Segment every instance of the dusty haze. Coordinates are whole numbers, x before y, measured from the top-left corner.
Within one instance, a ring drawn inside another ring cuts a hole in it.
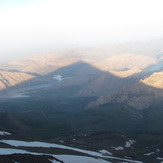
[[[28,56],[37,55],[56,51],[65,50],[76,47],[101,46],[116,43],[161,38],[163,35],[163,22],[162,17],[163,13],[161,0],[142,1],[138,0],[137,1],[123,0],[125,1],[117,0],[77,0],[79,1],[71,0],[68,1],[64,0],[39,0],[28,1],[24,0],[23,2],[6,0],[5,2],[0,2],[0,18],[1,22],[0,31],[0,62],[21,59]]]

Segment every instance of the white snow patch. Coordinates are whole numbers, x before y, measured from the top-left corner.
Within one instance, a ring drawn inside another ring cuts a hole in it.
[[[163,160],[163,158],[159,157],[158,157],[155,159],[162,160]]]
[[[155,153],[156,152],[152,152],[144,154],[145,156],[149,156]]]
[[[98,151],[104,155],[112,155],[112,153],[108,151],[103,149],[104,150],[100,150]]]
[[[7,135],[11,135],[11,133],[2,131],[0,131],[0,135],[4,135],[2,136]]]
[[[100,159],[97,159],[89,157],[82,156],[66,155],[51,155],[53,156],[59,159],[59,160],[63,160],[64,162],[65,163],[77,163],[75,162],[82,163],[109,163],[111,162]],[[38,155],[42,155],[45,153],[38,153],[30,152],[23,150],[16,149],[6,148],[0,148],[0,155],[18,154],[31,154]],[[53,163],[58,163],[58,161],[54,160],[49,160]]]
[[[103,157],[103,155],[102,154],[98,152],[85,150],[71,147],[66,146],[62,145],[49,143],[36,141],[30,142],[25,141],[13,140],[0,140],[0,142],[1,142],[17,147],[38,147],[51,148],[49,147],[54,148],[58,148],[72,150],[77,151],[83,153],[89,154],[90,155],[99,157]]]
[[[147,153],[143,155],[149,156],[155,153],[156,152],[160,152],[160,149],[156,149],[158,150],[148,153]]]
[[[125,147],[128,148],[132,146],[130,145],[132,145],[137,141],[133,140],[129,140],[127,141],[126,142]]]
[[[55,144],[43,142],[35,141],[31,142],[15,140],[0,140],[0,142],[1,142],[17,147],[38,147],[51,148],[49,147],[54,148],[58,148],[71,150],[76,151],[83,153],[88,154],[91,156],[93,156],[103,158],[113,159],[117,160],[126,161],[133,163],[143,163],[140,161],[132,160],[128,159],[120,158],[112,156],[108,156],[104,155],[103,154],[98,152],[85,150],[71,147],[66,146],[62,145]],[[118,147],[121,149],[124,147]],[[117,147],[112,147],[115,148],[119,148]],[[84,163],[86,162],[81,162]],[[34,154],[33,152],[32,154]],[[93,161],[92,163],[94,163]],[[99,162],[99,159],[98,160]]]
[[[157,149],[156,152],[160,152],[160,149]]]
[[[29,155],[30,152],[23,150],[16,149],[6,148],[0,148],[0,155],[6,155],[18,153],[23,154],[27,154],[28,153]]]
[[[52,78],[58,81],[62,81],[63,80],[63,76],[59,75],[56,75]]]
[[[9,98],[24,98],[29,97],[31,96],[24,94],[26,93],[13,93],[15,94],[11,94],[10,93]]]
[[[52,155],[55,157],[59,159],[60,160],[64,161],[64,163],[111,163],[111,162],[101,159],[97,159],[85,156],[80,156],[66,155]]]
[[[61,162],[54,160],[50,159],[48,160],[52,162],[50,163],[59,163]]]
[[[117,146],[119,147],[112,147],[113,149],[119,151],[119,150],[123,150],[125,148],[121,146]]]

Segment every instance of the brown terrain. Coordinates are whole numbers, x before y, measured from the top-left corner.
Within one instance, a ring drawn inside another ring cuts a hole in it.
[[[26,81],[29,80],[30,80],[36,76],[34,76],[26,73],[18,72],[14,72],[4,71],[0,71],[0,90],[2,90],[12,86],[14,86],[21,83]]]
[[[162,61],[163,57],[162,44],[157,42],[153,45],[152,43],[142,44],[136,43],[134,44],[112,45],[99,48],[78,48],[64,52],[52,53],[32,57],[22,61],[16,61],[0,67],[0,77],[1,109],[0,120],[1,128],[9,130],[17,135],[0,135],[0,139],[23,139],[22,133],[29,135],[28,138],[35,140],[37,136],[45,136],[50,139],[66,145],[70,145],[96,151],[104,149],[112,152],[114,159],[108,155],[108,161],[122,162],[126,159],[136,159],[135,156],[139,157],[141,152],[143,159],[146,154],[155,153],[156,157],[147,155],[147,160],[158,158],[162,153],[162,138],[148,136],[148,141],[146,141],[146,135],[144,135],[144,141],[141,140],[142,136],[131,138],[126,135],[122,135],[123,131],[127,132],[127,129],[132,131],[140,128],[139,132],[144,134],[144,131],[148,134],[148,128],[151,124],[148,125],[148,119],[142,119],[142,115],[145,115],[147,108],[156,101],[163,98],[163,71]],[[17,147],[1,142],[0,145],[4,148],[20,149],[32,152],[36,152],[38,155],[28,154],[14,154],[1,156],[0,162],[22,162],[26,160],[29,162],[51,162],[50,160],[61,162],[63,161],[55,158],[51,154],[63,154],[85,156],[90,156],[95,159],[102,159],[103,157],[92,156],[86,153],[67,149],[46,147]],[[17,99],[11,99],[4,94],[22,93],[30,98],[21,98],[17,95]],[[155,126],[159,126],[157,132],[162,128],[162,121],[157,123],[157,113],[155,118],[149,119]],[[70,111],[82,110],[82,115],[74,114],[75,118],[69,115],[69,111],[64,113],[64,109]],[[40,88],[28,89],[29,88],[42,85],[49,84],[49,86]],[[96,108],[100,108],[99,105],[112,103],[101,110]],[[114,103],[119,106],[108,107]],[[152,142],[150,147],[148,143],[149,140]],[[48,155],[39,155],[40,153],[45,153]],[[122,156],[122,159],[114,156]],[[36,137],[29,137],[33,134]],[[58,75],[58,79],[54,78]],[[124,131],[120,129],[124,127]],[[129,158],[124,156],[132,156]]]
[[[149,65],[157,63],[158,62],[154,59],[150,57],[141,55],[129,54],[121,54],[116,56],[112,56],[108,58],[107,58],[104,60],[95,64],[95,67],[99,68],[99,69],[107,71],[108,70],[117,70],[130,69],[136,67],[142,69],[148,67]]]
[[[145,78],[140,80],[134,84],[130,86],[126,87],[120,91],[113,95],[103,96],[99,97],[96,101],[89,104],[88,108],[98,105],[104,104],[107,103],[124,103],[135,108],[136,109],[144,109],[146,108],[156,100],[162,98],[163,96],[163,71],[159,72],[157,72]]]
[[[146,103],[150,102],[152,101],[145,96],[139,99],[139,95],[144,90],[148,95],[150,91],[151,92],[158,90],[153,88],[160,88],[162,83],[162,79],[158,73],[154,74],[148,78],[142,79],[144,75],[152,73],[152,71],[148,73],[148,67],[154,66],[161,60],[162,54],[162,50],[160,45],[154,44],[152,48],[151,43],[141,47],[138,43],[139,51],[136,50],[134,44],[129,44],[133,46],[122,45],[101,47],[102,48],[78,48],[71,50],[62,52],[45,54],[44,55],[36,56],[30,58],[22,61],[16,61],[4,66],[1,66],[1,70],[0,72],[1,76],[0,87],[1,90],[16,85],[20,85],[20,87],[25,87],[22,83],[30,81],[30,84],[45,83],[52,82],[53,76],[61,73],[67,71],[67,76],[70,78],[67,78],[61,82],[56,83],[45,89],[47,90],[64,88],[73,87],[78,87],[72,96],[89,96],[100,97],[93,103],[89,105],[92,106],[109,102],[113,101],[122,102],[126,102],[130,106],[135,106],[140,109],[146,107]],[[146,56],[148,51],[148,47],[152,51],[156,53],[156,49],[160,56],[159,58]],[[128,89],[134,95],[131,100],[128,96]],[[155,93],[156,98],[160,97],[160,93]],[[117,91],[120,97],[116,96],[114,99],[114,95]],[[140,104],[140,100],[142,100],[141,105],[143,106],[136,106]],[[141,52],[145,54],[146,55],[140,55]],[[135,49],[135,55],[133,52]]]

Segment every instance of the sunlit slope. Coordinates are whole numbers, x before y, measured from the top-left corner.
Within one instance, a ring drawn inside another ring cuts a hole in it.
[[[102,70],[119,70],[130,69],[134,67],[136,67],[142,69],[148,67],[149,65],[157,63],[158,62],[154,59],[150,57],[142,55],[128,54],[121,54],[119,55],[113,56],[106,59],[102,61],[95,64],[95,68],[96,67]]]
[[[151,75],[148,77],[142,80],[139,81],[143,83],[145,83],[143,84],[148,85],[155,88],[162,89],[163,89],[163,71],[159,72],[156,72]]]
[[[17,72],[1,71],[0,72],[0,90],[13,86],[14,86],[23,82],[31,79],[35,77],[34,76],[26,73]]]

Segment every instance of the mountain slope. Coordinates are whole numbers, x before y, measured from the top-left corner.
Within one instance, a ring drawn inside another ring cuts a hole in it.
[[[155,73],[154,73],[148,77],[147,77],[144,79],[142,79],[134,84],[125,88],[118,92],[114,95],[110,96],[103,96],[99,97],[96,101],[89,104],[88,108],[93,106],[108,103],[113,103],[111,102],[118,103],[122,103],[133,107],[137,109],[143,109],[147,108],[155,101],[162,98],[163,96],[163,71]]]
[[[18,70],[22,72],[28,72],[40,74],[46,74],[64,66],[66,66],[76,62],[83,61],[91,64],[102,70],[109,70],[133,68],[134,67],[140,68],[144,68],[152,64],[156,63],[156,59],[159,59],[162,55],[162,48],[163,50],[162,44],[163,40],[153,40],[155,41],[145,42],[134,42],[122,44],[118,44],[105,46],[101,47],[81,48],[78,48],[70,50],[59,52],[46,54],[32,57],[28,59],[21,61],[12,62],[9,64],[5,66],[5,65],[0,67],[3,69],[8,70],[14,69]]]
[[[64,55],[56,53],[51,53],[47,54],[38,56],[35,56],[23,61],[19,62],[12,62],[10,65],[10,66],[15,68],[22,72],[28,72],[42,74],[47,74],[59,68],[64,66],[69,65],[78,61],[79,59],[76,57],[71,57]]]
[[[150,57],[142,55],[128,54],[121,54],[119,55],[113,56],[106,59],[102,61],[95,64],[95,68],[96,67],[102,70],[119,70],[130,69],[134,67],[136,67],[142,69],[147,67],[152,64],[156,64],[157,62],[156,60]]]
[[[101,72],[101,73],[97,75],[95,79],[91,81],[81,89],[79,91],[76,95],[79,96],[97,96],[102,95],[111,94],[117,91],[118,90],[122,89],[123,87],[128,85],[132,83],[133,82],[132,79],[125,78],[121,78],[112,74],[108,72]]]
[[[2,90],[12,86],[14,86],[23,82],[31,79],[35,77],[35,76],[25,73],[17,72],[1,71],[0,72],[0,90]]]

